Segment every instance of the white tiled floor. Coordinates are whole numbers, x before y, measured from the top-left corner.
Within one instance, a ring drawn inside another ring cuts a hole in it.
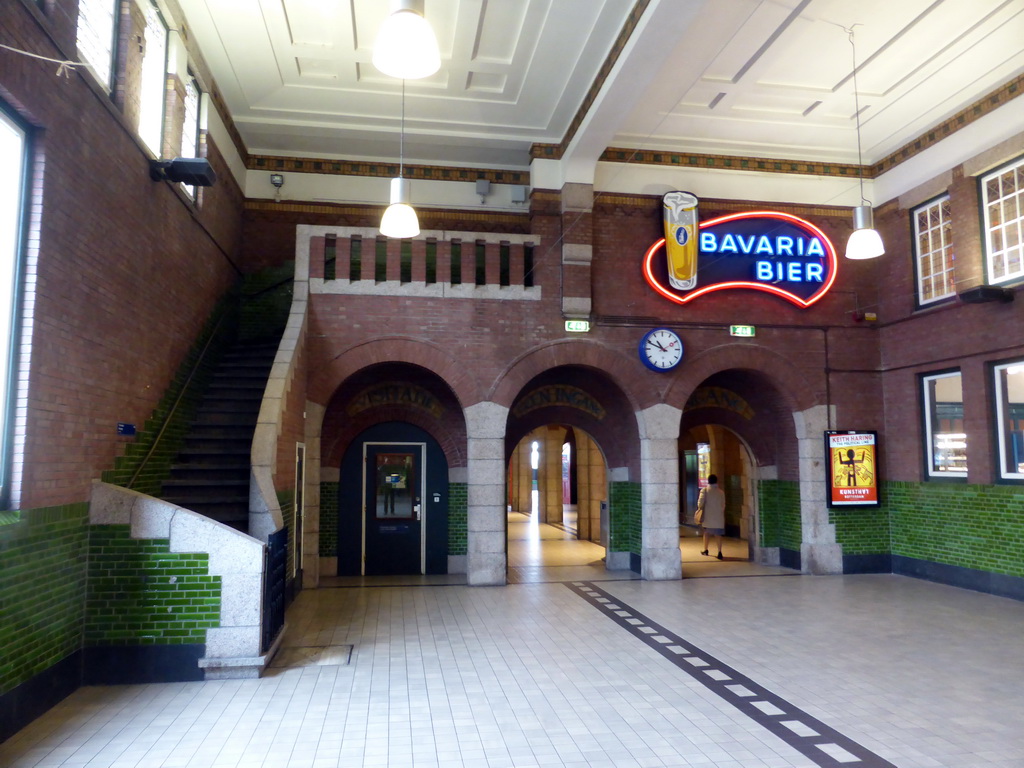
[[[729,768],[803,768],[818,765],[629,632],[563,583],[543,581],[490,588],[445,585],[333,588],[302,592],[289,610],[287,643],[301,666],[273,668],[260,680],[84,688],[0,747],[0,766],[165,766],[481,768],[646,768],[678,766]],[[774,577],[751,573],[742,578],[692,578],[677,582],[606,580],[594,585],[628,608],[900,768],[1021,768],[1024,764],[1024,604],[894,576]],[[700,565],[728,569],[729,560]]]

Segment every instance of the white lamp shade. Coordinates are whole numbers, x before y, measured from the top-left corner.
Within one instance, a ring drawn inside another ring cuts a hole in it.
[[[420,232],[417,215],[414,209],[408,204],[410,184],[407,179],[399,177],[391,180],[391,191],[390,204],[382,216],[380,227],[380,232],[387,237],[397,239],[405,239],[417,236]]]
[[[873,227],[873,215],[870,206],[862,205],[854,208],[853,215],[855,229],[847,242],[846,257],[850,259],[859,260],[875,258],[884,254],[884,247],[880,235]]]
[[[884,254],[884,247],[879,233],[873,229],[858,229],[853,232],[848,241],[845,256],[850,259],[858,260],[875,258]]]
[[[423,15],[423,0],[393,0],[390,13],[380,29],[373,49],[372,62],[377,69],[386,75],[400,79],[420,79],[434,74],[440,67],[440,55],[437,41],[432,29]]]

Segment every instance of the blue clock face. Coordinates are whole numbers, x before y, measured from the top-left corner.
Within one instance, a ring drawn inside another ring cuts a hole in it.
[[[643,363],[652,370],[659,371],[667,371],[673,369],[681,362],[684,350],[682,342],[677,333],[665,328],[651,330],[644,335],[639,344],[639,356]]]

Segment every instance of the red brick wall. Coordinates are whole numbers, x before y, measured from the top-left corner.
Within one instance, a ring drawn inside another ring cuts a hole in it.
[[[75,73],[66,79],[55,76],[52,64],[4,52],[0,72],[0,96],[38,130],[35,135],[39,184],[38,258],[21,506],[25,508],[78,502],[88,497],[90,485],[123,449],[116,435],[117,421],[141,423],[148,417],[214,305],[236,277],[231,261],[237,250],[240,195],[213,146],[210,155],[220,181],[203,195],[203,208],[196,215],[169,184],[149,180],[147,155],[107,96],[87,84],[88,73]],[[5,44],[57,58],[76,58],[74,21],[58,8],[52,17],[43,17],[19,2],[4,2]],[[51,39],[63,41],[65,50],[57,49]]]
[[[1024,356],[1024,306],[1019,287],[1012,289],[1016,295],[1011,303],[965,304],[957,298],[918,310],[915,305],[914,261],[910,209],[927,201],[908,195],[885,206],[875,221],[886,245],[886,254],[880,260],[885,297],[878,330],[881,375],[885,402],[884,441],[881,446],[886,480],[920,481],[924,478],[925,435],[922,420],[920,375],[959,367],[963,375],[965,428],[968,436],[968,483],[987,484],[997,480],[998,469],[993,460],[994,425],[990,363]],[[954,168],[949,189],[953,227],[956,289],[958,293],[986,282],[975,177],[965,176],[960,167]],[[929,184],[928,197],[936,194]]]
[[[324,426],[324,456],[337,463],[356,426],[342,416],[340,384],[391,360],[433,371],[462,406],[488,399],[510,406],[530,387],[532,379],[560,366],[574,366],[556,375],[567,381],[582,370],[588,389],[607,388],[612,409],[628,413],[663,402],[682,408],[693,391],[711,377],[733,376],[738,382],[745,371],[762,384],[749,387],[767,421],[743,435],[757,450],[759,463],[778,465],[783,478],[798,477],[793,412],[830,404],[837,410],[833,428],[883,429],[877,325],[857,320],[854,313],[877,308],[879,262],[858,263],[839,261],[839,277],[831,294],[809,309],[800,309],[778,298],[749,291],[712,294],[682,308],[657,296],[643,280],[639,266],[648,243],[660,236],[660,200],[637,198],[609,203],[600,197],[591,221],[594,234],[594,327],[588,335],[565,333],[560,299],[566,288],[561,249],[566,221],[554,192],[534,196],[531,213],[533,232],[540,242],[535,251],[535,282],[544,294],[541,302],[482,301],[381,296],[313,296],[310,319],[310,400],[331,405]],[[680,331],[688,350],[683,367],[669,374],[650,372],[638,359],[637,344],[644,331],[666,324]],[[634,421],[597,436],[612,465],[639,469]],[[805,217],[822,227],[841,250],[851,225],[848,211],[790,206],[771,206]],[[245,225],[248,238],[263,243],[286,240],[277,230],[287,226],[290,243],[292,222],[273,221],[262,227],[251,214]],[[709,201],[707,215],[764,206],[755,202]],[[754,323],[759,333],[753,342],[728,336],[728,323]],[[759,436],[762,428],[772,433],[769,440]],[[410,368],[403,375],[416,377]]]

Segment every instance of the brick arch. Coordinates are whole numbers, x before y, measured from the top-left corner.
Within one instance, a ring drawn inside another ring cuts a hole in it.
[[[664,402],[682,409],[690,395],[706,380],[716,374],[732,370],[750,370],[758,373],[770,380],[787,407],[793,412],[801,412],[824,401],[824,393],[816,390],[806,375],[806,367],[802,370],[789,359],[755,344],[745,343],[735,343],[710,348],[688,359],[664,395]]]
[[[366,429],[383,422],[402,422],[416,426],[431,435],[438,442],[450,467],[461,467],[466,465],[466,426],[462,407],[455,394],[440,376],[419,366],[398,362],[388,362],[368,366],[355,372],[339,383],[323,412],[320,428],[322,466],[340,466],[341,460],[350,443]],[[434,415],[414,406],[402,403],[380,403],[354,414],[347,413],[347,409],[352,399],[362,390],[382,383],[419,387],[429,393],[435,400],[439,413]]]
[[[405,336],[389,336],[358,343],[329,356],[335,350],[325,350],[320,354],[313,352],[310,356],[309,398],[314,402],[326,405],[339,387],[356,373],[374,365],[386,363],[405,363],[423,368],[435,374],[445,381],[463,408],[483,400],[484,388],[470,367],[461,362],[442,345]]]
[[[635,357],[625,355],[596,342],[582,339],[570,339],[551,342],[534,348],[514,359],[497,378],[485,396],[490,400],[509,407],[529,381],[548,370],[566,366],[576,366],[593,369],[600,372],[618,387],[626,397],[634,411],[641,407],[637,404],[657,401],[658,393],[652,382],[636,371]],[[629,371],[637,372],[630,376]]]

